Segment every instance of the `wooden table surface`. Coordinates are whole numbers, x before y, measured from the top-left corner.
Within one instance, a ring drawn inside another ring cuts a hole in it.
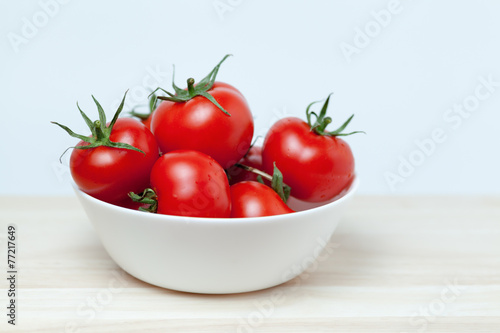
[[[0,332],[309,332],[500,332],[500,197],[397,197],[359,196],[354,199],[346,216],[341,222],[320,262],[295,279],[277,287],[250,293],[230,295],[203,295],[178,292],[155,287],[134,278],[121,270],[106,253],[85,214],[75,198],[0,198],[0,252],[2,276],[0,284]],[[7,324],[8,287],[7,258],[7,227],[15,223],[17,235],[17,301],[16,326]]]

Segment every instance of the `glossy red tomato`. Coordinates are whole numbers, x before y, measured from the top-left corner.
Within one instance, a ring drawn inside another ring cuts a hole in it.
[[[158,204],[157,213],[164,214],[197,217],[213,217],[224,218],[230,216],[231,204],[229,186],[226,174],[220,165],[211,157],[198,151],[186,150],[178,150],[167,153],[160,157],[153,167],[150,180],[151,185],[156,194]]]
[[[290,117],[282,119],[275,123],[268,132],[264,142],[262,155],[264,172],[272,172],[274,161],[283,175],[284,182],[291,187],[291,195],[302,200],[312,202],[320,202],[332,199],[344,189],[349,186],[354,177],[354,158],[348,143],[336,136],[353,134],[357,132],[346,134],[341,133],[352,117],[336,131],[327,132],[325,128],[332,120],[325,115],[329,97],[315,123],[311,123],[309,109],[312,104],[307,109],[309,123],[298,118]]]
[[[288,207],[274,190],[267,186],[258,182],[252,181],[243,181],[231,186],[231,200],[232,204],[231,213],[231,217],[235,218],[244,217],[253,217],[277,215],[295,212]]]
[[[262,148],[259,146],[252,146],[245,156],[241,159],[238,163],[260,170],[262,170]],[[228,168],[227,173],[229,177],[229,181],[230,185],[232,185],[242,181],[246,181],[250,180],[255,181],[257,180],[257,174],[243,169],[234,165],[233,167]]]
[[[140,121],[129,118],[119,118],[113,126],[109,139],[113,142],[126,143],[145,152],[143,153],[129,149],[103,146],[87,149],[73,149],[70,160],[70,170],[74,181],[81,190],[96,198],[107,202],[116,204],[125,200],[129,200],[127,195],[130,191],[140,192],[149,185],[149,175],[153,165],[159,156],[159,149],[153,134]],[[81,140],[77,146],[85,146],[90,144]]]
[[[165,153],[173,150],[184,149],[190,149],[199,151],[213,157],[224,168],[230,167],[245,155],[250,146],[254,129],[252,115],[245,99],[240,92],[227,84],[220,84],[216,81],[208,92],[231,116],[226,114],[205,97],[197,96],[185,102],[163,101],[152,115],[151,128],[158,141],[161,151]]]

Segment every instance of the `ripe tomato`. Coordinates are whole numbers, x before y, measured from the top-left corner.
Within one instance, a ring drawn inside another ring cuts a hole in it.
[[[252,181],[243,181],[230,186],[232,207],[231,210],[231,217],[235,218],[244,217],[253,217],[277,215],[295,212],[288,207],[274,190],[267,186],[258,182]]]
[[[149,130],[151,126],[151,119],[152,119],[151,115],[149,116],[145,119],[141,120],[142,124],[143,123]]]
[[[120,142],[129,144],[143,151],[145,154],[137,151],[121,148],[102,146],[89,149],[73,149],[70,160],[70,169],[73,179],[81,190],[101,200],[112,203],[128,198],[127,193],[131,191],[141,191],[149,185],[149,174],[153,165],[159,156],[158,146],[153,135],[143,124],[136,120],[128,118],[117,119],[109,138],[113,142]],[[81,141],[76,147],[85,146],[89,143]]]
[[[249,181],[247,180],[257,181],[258,174],[248,171],[236,166],[232,166],[226,171],[229,177],[229,181],[230,185],[232,185],[242,181]],[[238,163],[260,170],[262,170],[262,148],[259,146],[252,146],[247,153]]]
[[[306,111],[308,122],[292,117],[281,119],[272,126],[265,138],[262,155],[264,171],[269,172],[273,169],[273,161],[281,171],[284,180],[291,188],[291,196],[309,202],[320,202],[332,199],[351,183],[354,177],[354,160],[352,152],[348,144],[337,136],[353,134],[357,132],[345,134],[341,132],[351,120],[352,116],[336,131],[328,132],[324,129],[331,122],[331,118],[325,117],[330,95],[326,101],[319,115],[309,112],[310,107],[315,103],[310,104]],[[311,115],[316,115],[315,123],[311,123]]]
[[[196,85],[193,79],[188,79],[188,90],[179,89],[174,83],[175,95],[168,92],[169,96],[159,96],[158,98],[164,100],[157,108],[153,114],[151,122],[151,129],[157,139],[160,149],[164,153],[175,150],[184,149],[200,151],[212,157],[225,169],[233,165],[241,159],[249,149],[253,135],[254,127],[252,115],[246,100],[238,90],[227,83],[215,82],[215,78],[218,68],[227,55],[214,69],[210,74]]]
[[[139,121],[129,118],[117,118],[123,107],[125,96],[111,123],[106,123],[106,117],[99,103],[94,99],[99,111],[99,120],[92,122],[80,109],[80,111],[92,133],[91,137],[75,134],[66,126],[55,123],[67,131],[70,135],[81,139],[73,151],[70,158],[70,169],[73,179],[78,187],[84,192],[98,199],[115,204],[121,204],[127,200],[129,191],[142,191],[149,183],[149,175],[152,167],[159,156],[159,149],[153,134]]]
[[[164,214],[197,217],[213,217],[224,218],[230,216],[231,206],[229,186],[226,174],[220,165],[211,157],[198,151],[184,150],[178,150],[167,153],[160,157],[153,167],[150,180],[151,185],[156,194],[157,200],[157,213]]]

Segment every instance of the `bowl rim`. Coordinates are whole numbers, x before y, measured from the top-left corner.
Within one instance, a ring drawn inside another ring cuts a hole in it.
[[[72,179],[71,184],[74,190],[87,200],[97,204],[119,212],[126,213],[130,215],[145,218],[150,221],[162,221],[172,223],[180,223],[184,224],[187,222],[192,223],[215,224],[231,225],[235,224],[239,225],[249,223],[253,224],[260,223],[269,223],[275,221],[285,220],[290,217],[298,218],[303,215],[306,216],[314,212],[319,212],[338,205],[352,197],[359,187],[360,181],[358,176],[355,176],[348,189],[335,200],[320,206],[304,210],[286,214],[258,217],[223,218],[203,217],[196,217],[172,215],[148,213],[119,206],[108,203],[99,199],[95,198],[79,189],[75,182]]]

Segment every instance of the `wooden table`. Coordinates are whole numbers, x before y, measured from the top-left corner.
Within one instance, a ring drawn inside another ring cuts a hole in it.
[[[393,197],[359,196],[354,199],[348,213],[331,239],[330,254],[309,271],[283,285],[258,292],[232,295],[205,295],[182,293],[151,286],[130,276],[117,267],[104,250],[76,198],[0,198],[0,242],[2,278],[0,284],[0,332],[331,332],[500,332],[500,197]],[[8,286],[7,247],[7,225],[15,223],[17,240],[16,264],[17,274],[16,326],[7,324]]]

